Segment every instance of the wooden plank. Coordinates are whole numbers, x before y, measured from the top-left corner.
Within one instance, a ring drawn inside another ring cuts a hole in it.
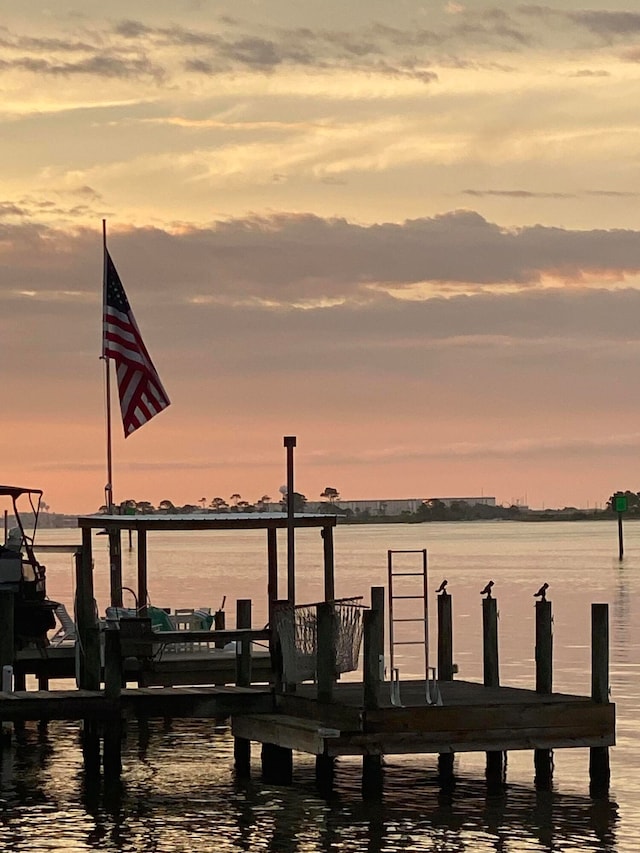
[[[63,691],[24,691],[12,693],[0,693],[0,720],[73,720],[85,718],[105,719],[121,712],[126,716],[139,715],[150,717],[209,718],[228,716],[234,713],[273,713],[273,697],[270,689],[240,688],[221,689],[217,688],[139,688],[135,689],[123,689],[119,701],[110,698],[100,691],[81,690]]]
[[[439,754],[445,753],[505,751],[543,749],[578,748],[613,745],[616,737],[610,732],[597,732],[588,728],[578,729],[570,736],[565,728],[540,730],[534,728],[518,733],[508,730],[499,730],[483,733],[482,737],[472,741],[458,740],[446,733],[434,736],[426,733],[416,733],[342,736],[325,742],[326,754],[334,757],[350,755]]]
[[[615,706],[611,704],[604,705],[586,701],[574,703],[561,702],[518,704],[499,706],[476,706],[472,708],[463,707],[431,706],[423,708],[403,708],[364,712],[364,730],[370,732],[405,732],[409,731],[438,732],[466,732],[470,734],[496,728],[520,729],[534,726],[540,728],[547,726],[557,726],[571,729],[586,720],[591,721],[596,725],[603,721],[615,721]]]
[[[234,736],[291,749],[316,755],[321,755],[325,753],[326,740],[336,739],[340,733],[336,730],[327,728],[318,720],[303,720],[283,715],[267,715],[251,716],[243,715],[232,718],[232,732]]]
[[[361,731],[363,726],[362,722],[363,716],[361,708],[356,708],[335,702],[328,704],[322,704],[312,699],[294,694],[276,694],[276,709],[283,714],[300,719],[315,720],[320,721],[324,726],[341,729],[347,731]],[[359,691],[362,693],[362,686]]]

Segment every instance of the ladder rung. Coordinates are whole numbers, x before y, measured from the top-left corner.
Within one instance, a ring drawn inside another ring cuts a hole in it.
[[[392,598],[394,600],[424,600],[424,596],[418,595],[393,595]]]
[[[419,645],[424,646],[426,642],[420,641],[394,641],[394,646],[397,645]]]
[[[392,621],[395,622],[420,622],[426,624],[427,619],[423,617],[417,617],[413,618],[393,618]]]
[[[414,577],[412,576],[419,577],[425,577],[424,572],[402,572],[398,573],[392,573],[392,577]]]

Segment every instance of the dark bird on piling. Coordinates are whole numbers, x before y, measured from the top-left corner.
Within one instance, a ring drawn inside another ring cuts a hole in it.
[[[486,594],[487,598],[491,598],[491,592],[493,585],[494,587],[494,583],[491,579],[480,593],[482,595]]]
[[[545,582],[535,594],[534,592],[534,597],[539,597],[542,601],[546,600],[546,591],[550,585]]]
[[[436,593],[444,592],[448,582],[445,578],[436,591]]]

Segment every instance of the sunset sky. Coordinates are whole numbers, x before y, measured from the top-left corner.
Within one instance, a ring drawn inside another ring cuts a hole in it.
[[[238,493],[249,502],[277,492],[286,478],[283,435],[297,435],[295,488],[314,500],[330,485],[346,499],[485,495],[538,507],[603,505],[615,489],[640,489],[640,159],[640,10],[605,0],[554,0],[547,4],[509,2],[226,0],[0,1],[0,324],[3,364],[0,481],[43,488],[52,511],[93,512],[104,502],[105,468],[104,373],[101,352],[102,218],[107,220],[109,249],[172,405],[125,440],[117,410],[114,419],[114,498],[185,503]]]

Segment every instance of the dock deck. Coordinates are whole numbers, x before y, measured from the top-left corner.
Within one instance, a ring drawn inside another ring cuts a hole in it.
[[[277,695],[275,714],[234,716],[232,722],[234,736],[319,755],[335,756],[348,755],[446,753],[612,746],[615,742],[615,705],[597,703],[586,697],[559,693],[541,694],[531,690],[509,687],[490,687],[467,681],[440,682],[443,705],[426,705],[426,686],[423,680],[402,683],[402,707],[392,705],[390,698],[383,698],[378,708],[369,711],[363,707],[363,684],[349,683],[336,685],[332,704],[324,704],[317,701],[314,685],[299,685],[295,693]]]

